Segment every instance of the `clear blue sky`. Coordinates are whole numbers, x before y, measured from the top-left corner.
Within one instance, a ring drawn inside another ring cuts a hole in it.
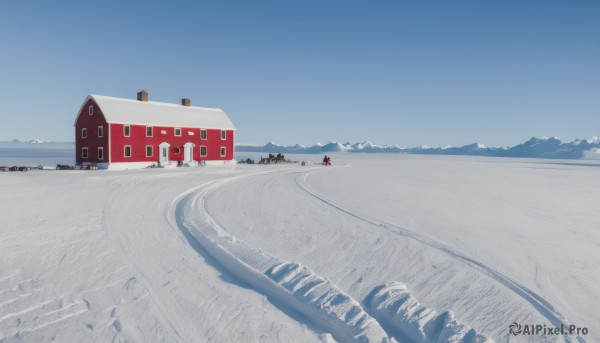
[[[74,141],[73,120],[86,95],[92,93],[133,99],[139,89],[148,89],[151,100],[178,103],[182,97],[190,97],[193,105],[224,108],[238,129],[237,142],[263,144],[271,139],[282,144],[369,140],[377,144],[421,145],[461,145],[477,141],[490,145],[514,145],[534,136],[557,136],[566,140],[600,135],[600,1],[255,1],[0,1],[0,140],[36,138],[65,141]]]

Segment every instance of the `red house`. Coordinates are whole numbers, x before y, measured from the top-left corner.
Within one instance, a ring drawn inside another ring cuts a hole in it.
[[[96,164],[99,168],[116,169],[142,168],[159,163],[165,167],[181,165],[186,166],[194,166],[200,163],[224,163],[234,161],[234,142],[235,128],[226,113],[222,109],[191,106],[189,99],[182,99],[181,105],[148,101],[148,93],[144,90],[138,93],[137,100],[126,99],[96,95],[89,95],[85,100],[75,120],[76,148],[76,163],[81,164]]]

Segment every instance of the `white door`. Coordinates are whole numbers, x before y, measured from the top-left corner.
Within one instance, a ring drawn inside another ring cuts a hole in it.
[[[169,144],[165,142],[166,143],[161,143],[159,146],[159,162],[162,164],[168,164],[169,162],[169,154],[170,146]]]
[[[189,142],[184,144],[184,163],[189,163],[193,161],[193,149],[195,145],[192,143]]]

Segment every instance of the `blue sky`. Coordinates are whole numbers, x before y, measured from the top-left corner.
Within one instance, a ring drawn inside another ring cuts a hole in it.
[[[193,105],[224,108],[238,129],[237,142],[262,144],[270,140],[283,144],[370,140],[377,144],[421,145],[462,145],[477,141],[494,146],[518,144],[532,136],[557,136],[566,140],[600,135],[600,1],[200,1],[125,1],[0,1],[0,140],[39,138],[64,141],[74,141],[73,120],[86,95],[92,93],[133,99],[139,89],[148,89],[151,100],[178,103],[182,97],[190,97]]]

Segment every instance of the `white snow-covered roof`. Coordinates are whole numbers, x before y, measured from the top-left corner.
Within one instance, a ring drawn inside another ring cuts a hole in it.
[[[118,98],[92,94],[88,96],[84,102],[84,106],[89,99],[93,99],[95,103],[99,106],[105,118],[108,123],[116,123],[174,127],[208,128],[235,130],[235,127],[227,115],[222,109],[216,108],[208,108],[193,106],[185,106],[178,104],[174,104],[150,101],[144,102],[138,100]]]

